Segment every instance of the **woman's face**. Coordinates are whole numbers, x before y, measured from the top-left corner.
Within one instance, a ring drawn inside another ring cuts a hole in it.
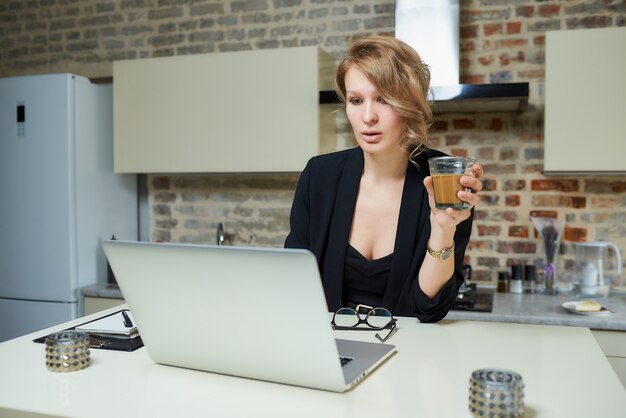
[[[353,130],[357,143],[366,152],[373,153],[397,152],[400,148],[400,143],[404,134],[405,126],[404,122],[398,113],[384,100],[374,84],[363,74],[359,68],[353,65],[348,70],[345,75],[346,97],[346,113]]]

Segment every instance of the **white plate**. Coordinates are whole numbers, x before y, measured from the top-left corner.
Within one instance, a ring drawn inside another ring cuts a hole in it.
[[[601,310],[593,312],[577,311],[575,307],[585,301],[569,301],[563,303],[562,306],[564,309],[571,313],[588,316],[605,316],[613,312],[603,306]]]

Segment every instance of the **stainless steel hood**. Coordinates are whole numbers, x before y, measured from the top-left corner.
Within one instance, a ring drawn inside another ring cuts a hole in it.
[[[522,111],[528,103],[529,83],[473,84],[459,84],[459,0],[396,0],[395,21],[396,37],[411,45],[431,68],[431,92],[432,108],[435,113],[472,112]],[[321,91],[320,96],[320,103],[337,103],[338,99],[333,91]]]

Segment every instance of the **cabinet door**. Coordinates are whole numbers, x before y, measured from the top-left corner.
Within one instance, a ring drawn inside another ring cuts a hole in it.
[[[587,173],[592,174],[613,174],[626,172],[626,52],[626,27],[556,31],[546,32],[545,138],[545,174]]]
[[[157,58],[114,62],[114,100],[115,172],[170,173],[296,172],[301,171],[309,158],[319,153],[334,150],[335,141],[334,114],[328,109],[322,110],[319,105],[319,90],[327,88],[334,63],[328,55],[316,47],[302,47]]]

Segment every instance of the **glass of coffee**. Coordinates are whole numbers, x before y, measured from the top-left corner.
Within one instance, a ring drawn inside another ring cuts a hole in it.
[[[458,194],[459,191],[472,191],[461,185],[460,178],[465,175],[473,176],[471,169],[476,160],[468,157],[452,157],[447,156],[443,157],[429,158],[430,173],[433,179],[433,186],[435,194],[435,203],[437,209],[445,209],[449,207],[462,210],[469,208],[469,204],[459,199]]]

